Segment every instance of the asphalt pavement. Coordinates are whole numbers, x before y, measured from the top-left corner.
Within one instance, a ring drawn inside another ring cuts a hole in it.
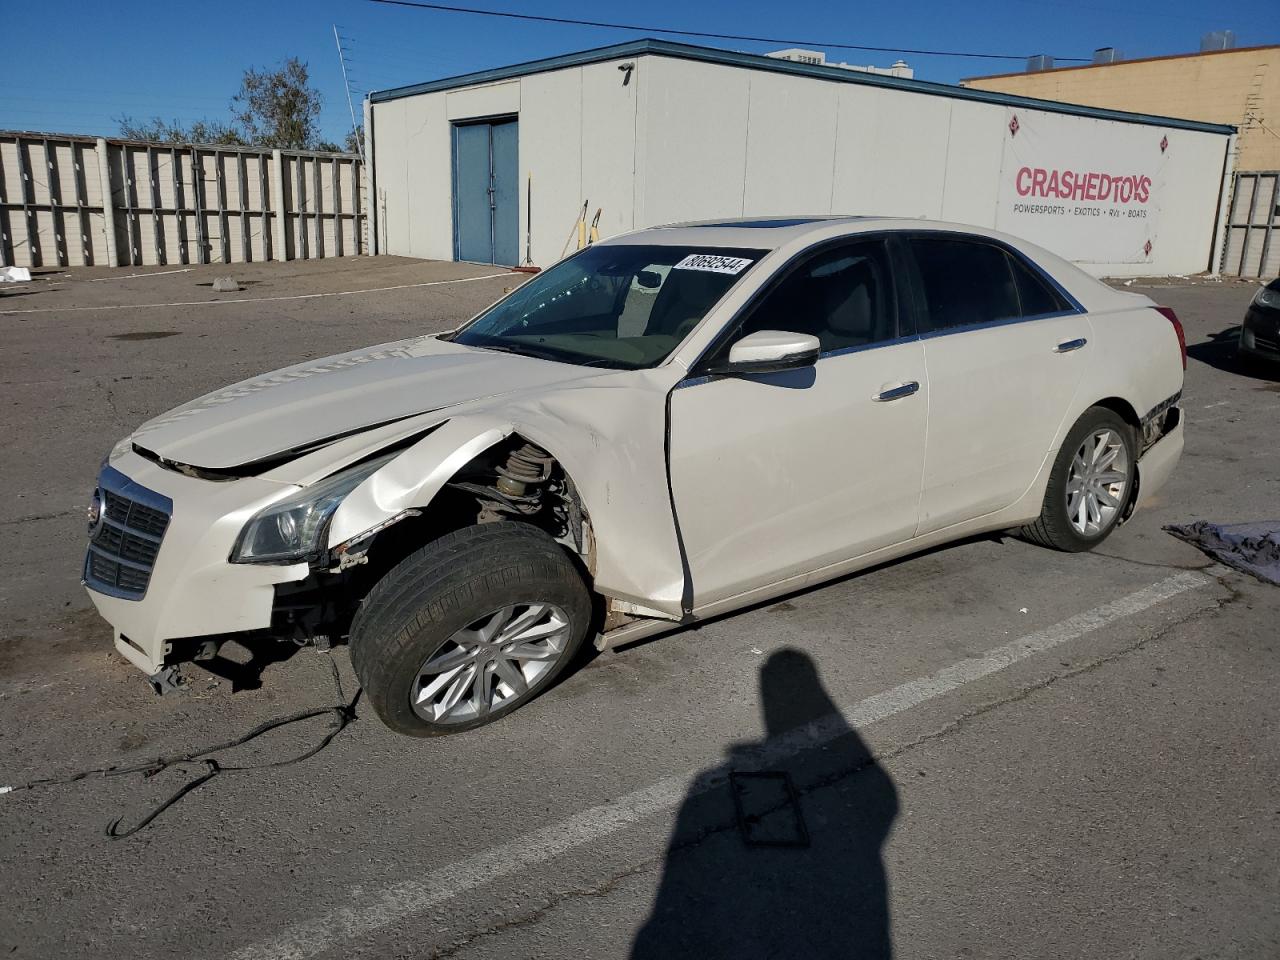
[[[228,270],[73,270],[0,295],[0,403],[6,409],[0,532],[0,786],[131,765],[232,740],[275,717],[318,712],[215,755],[220,770],[130,837],[114,840],[177,791],[214,771],[203,759],[136,773],[37,785],[0,796],[0,957],[425,957],[1272,958],[1280,955],[1280,662],[1277,657],[1280,590],[1223,568],[1159,529],[1171,522],[1280,520],[1280,374],[1238,366],[1230,339],[1254,287],[1203,280],[1128,286],[1175,308],[1188,328],[1187,453],[1168,488],[1093,554],[1057,555],[1006,536],[972,539],[584,662],[552,691],[503,722],[463,735],[418,742],[390,734],[356,700],[356,718],[310,758],[284,763],[318,746],[357,689],[345,651],[285,650],[247,690],[195,670],[187,693],[159,699],[118,655],[78,584],[85,502],[101,455],[136,423],[208,389],[287,363],[454,325],[519,280],[490,268],[386,259],[235,267],[245,289],[216,298],[206,283]]]

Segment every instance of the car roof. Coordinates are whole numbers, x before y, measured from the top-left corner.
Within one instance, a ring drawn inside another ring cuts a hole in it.
[[[858,234],[890,231],[955,233],[997,241],[1022,253],[1089,310],[1115,306],[1120,294],[1059,256],[1019,237],[981,226],[925,219],[877,216],[777,215],[674,223],[637,230],[601,242],[606,245],[665,245],[764,251],[771,261],[776,257],[784,259],[820,242]]]
[[[1008,241],[1015,239],[984,227],[924,219],[857,215],[779,215],[680,222],[645,228],[602,241],[608,244],[651,244],[772,250],[815,242],[848,234],[886,230],[904,231],[919,230],[956,232]]]

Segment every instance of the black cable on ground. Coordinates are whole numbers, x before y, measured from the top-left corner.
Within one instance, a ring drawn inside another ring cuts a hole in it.
[[[330,706],[303,711],[265,721],[241,736],[216,745],[185,753],[159,757],[148,762],[125,767],[117,765],[80,771],[66,776],[39,778],[9,787],[7,791],[13,791],[74,783],[94,776],[113,777],[140,774],[145,778],[155,776],[169,767],[186,763],[203,762],[207,768],[205,773],[181,786],[176,792],[153,808],[133,826],[120,830],[123,815],[106,824],[105,835],[113,839],[122,839],[136,834],[184,797],[224,772],[246,772],[283,767],[302,762],[321,752],[348,725],[356,719],[355,708],[363,690],[358,689],[350,700],[346,700],[336,663],[330,656],[329,661],[339,702]],[[223,765],[210,756],[245,744],[272,730],[331,713],[333,720],[326,733],[317,744],[300,754],[287,759],[256,764],[238,765]]]

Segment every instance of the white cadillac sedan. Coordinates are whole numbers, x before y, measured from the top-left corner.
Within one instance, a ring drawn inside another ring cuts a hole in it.
[[[1142,296],[1113,290],[1043,249],[984,229],[920,221],[847,218],[797,218],[695,223],[644,230],[593,245],[538,275],[460,328],[298,365],[215,392],[150,421],[115,446],[97,479],[83,579],[99,611],[114,627],[116,648],[164,690],[183,661],[216,657],[223,641],[349,639],[352,661],[373,707],[391,729],[417,737],[464,730],[501,718],[551,685],[589,636],[601,649],[749,605],[955,538],[1009,528],[1044,546],[1075,552],[1096,546],[1167,480],[1182,451],[1183,330],[1173,313]]]

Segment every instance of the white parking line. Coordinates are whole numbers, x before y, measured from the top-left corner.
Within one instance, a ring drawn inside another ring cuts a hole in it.
[[[512,278],[523,282],[524,275],[508,272],[496,274],[397,285],[385,287],[310,294],[219,300],[90,306],[33,308],[20,310],[0,310],[0,315],[8,315],[139,309],[291,301],[356,295],[461,283],[504,277]]]
[[[196,268],[193,267],[179,269],[145,273],[137,273],[129,275],[91,278],[89,282],[100,282],[139,278],[144,278],[177,274],[181,273],[190,272]]]
[[[236,951],[234,960],[300,960],[362,935],[370,934],[448,901],[469,890],[549,860],[585,844],[602,839],[642,819],[677,807],[686,797],[704,792],[719,784],[724,774],[700,775],[695,772],[666,778],[626,795],[434,871],[421,878],[406,880],[371,894],[365,890],[347,897],[353,905],[294,925],[274,937]],[[1212,581],[1196,572],[1183,572],[1104,605],[949,666],[932,675],[912,680],[856,703],[841,716],[829,716],[764,742],[751,759],[762,766],[774,765],[806,749],[824,745],[853,728],[864,727],[900,713],[1024,660],[1145,610],[1176,595]]]

